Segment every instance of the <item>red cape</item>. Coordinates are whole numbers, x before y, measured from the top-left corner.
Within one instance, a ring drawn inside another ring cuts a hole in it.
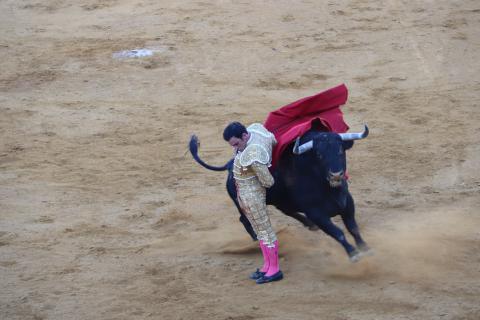
[[[343,84],[312,96],[298,100],[270,113],[264,124],[267,129],[274,134],[277,141],[278,142],[272,153],[272,166],[274,167],[281,154],[289,144],[312,128],[312,124],[317,118],[322,127],[321,130],[341,133],[346,132],[349,128],[343,119],[343,114],[339,107],[347,102],[348,95],[348,91],[345,85]]]

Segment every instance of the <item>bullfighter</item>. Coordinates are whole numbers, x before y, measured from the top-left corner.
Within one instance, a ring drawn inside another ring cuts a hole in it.
[[[223,137],[234,149],[235,154],[233,172],[240,206],[257,234],[264,261],[263,266],[249,276],[258,284],[262,284],[280,280],[284,277],[279,267],[278,250],[278,241],[267,212],[266,199],[266,189],[274,185],[274,179],[268,168],[271,164],[272,158],[272,150],[277,142],[273,134],[266,129],[262,124],[255,123],[247,127],[238,122],[232,122],[224,130]]]

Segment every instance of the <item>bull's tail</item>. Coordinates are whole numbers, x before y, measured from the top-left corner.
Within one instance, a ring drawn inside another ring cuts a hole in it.
[[[223,166],[212,166],[204,162],[198,155],[198,150],[199,144],[200,144],[197,136],[196,135],[192,135],[189,144],[189,149],[195,161],[205,168],[214,171],[226,171],[230,167],[233,160],[234,159],[232,159]]]

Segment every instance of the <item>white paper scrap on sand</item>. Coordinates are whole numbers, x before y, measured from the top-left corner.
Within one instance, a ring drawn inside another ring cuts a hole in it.
[[[128,58],[136,58],[152,56],[154,52],[153,50],[147,49],[134,49],[132,50],[125,50],[113,53],[113,58],[119,59]]]

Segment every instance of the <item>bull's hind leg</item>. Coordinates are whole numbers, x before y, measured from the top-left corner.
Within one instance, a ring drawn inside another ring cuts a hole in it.
[[[346,210],[341,215],[344,224],[349,232],[353,237],[356,243],[357,248],[363,253],[366,253],[370,251],[369,247],[363,239],[360,234],[359,228],[356,222],[355,215],[355,208],[353,198],[348,193]]]
[[[229,172],[229,175],[226,184],[227,191],[230,197],[234,203],[237,209],[240,214],[240,216],[239,220],[243,225],[248,234],[250,235],[253,241],[258,241],[257,236],[251,224],[248,219],[243,212],[238,201],[237,196],[237,192],[233,178],[233,176],[231,172]]]
[[[322,213],[316,213],[316,215],[308,214],[309,218],[313,220],[320,228],[323,231],[332,237],[336,240],[343,246],[349,257],[352,262],[356,262],[359,258],[359,254],[358,250],[349,243],[346,238],[342,230],[335,225],[331,220],[329,216]]]

